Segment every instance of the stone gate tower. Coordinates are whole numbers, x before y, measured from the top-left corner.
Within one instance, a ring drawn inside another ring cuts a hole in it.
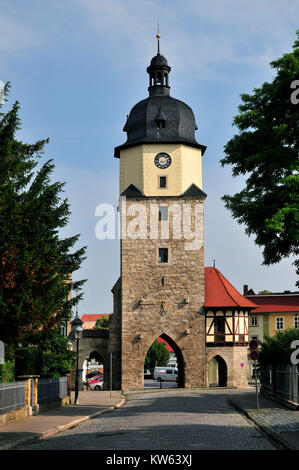
[[[119,210],[121,214],[122,237],[121,242],[121,276],[112,291],[114,295],[114,323],[110,336],[110,350],[115,352],[114,387],[120,386],[123,390],[144,388],[144,360],[147,352],[154,340],[161,336],[173,347],[178,360],[180,386],[192,387],[205,385],[205,342],[203,208],[206,195],[202,189],[202,157],[207,147],[198,143],[195,137],[197,127],[192,109],[187,104],[170,96],[169,74],[171,69],[165,57],[158,52],[147,69],[149,76],[149,96],[135,105],[129,114],[123,130],[127,133],[127,142],[115,148],[115,157],[120,159],[120,199]]]

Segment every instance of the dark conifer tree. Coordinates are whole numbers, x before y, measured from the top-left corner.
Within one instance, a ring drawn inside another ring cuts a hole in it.
[[[72,282],[72,274],[78,270],[84,259],[86,247],[71,252],[80,235],[64,239],[60,238],[59,230],[68,224],[70,212],[68,199],[61,199],[64,183],[51,182],[51,177],[54,166],[52,159],[47,161],[37,170],[38,163],[48,139],[39,141],[33,144],[27,144],[17,140],[16,132],[20,129],[19,106],[17,101],[9,112],[0,114],[0,339],[6,343],[14,346],[25,341],[34,343],[34,337],[39,338],[41,330],[45,332],[58,327],[61,322],[70,318],[72,307],[82,298],[82,292],[71,299],[70,292],[80,290],[85,281]],[[5,96],[7,96],[9,84],[5,88]]]

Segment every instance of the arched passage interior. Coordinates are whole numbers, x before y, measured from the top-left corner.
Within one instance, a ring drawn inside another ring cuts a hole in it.
[[[227,365],[225,361],[221,356],[217,355],[210,361],[209,365],[208,376],[209,381],[209,385],[213,387],[226,387],[227,385]]]
[[[94,350],[86,358],[83,363],[83,371],[82,376],[83,382],[86,378],[86,375],[91,372],[97,372],[105,374],[104,373],[104,361],[102,356],[99,352]]]
[[[185,375],[184,362],[182,353],[180,349],[175,342],[176,341],[173,341],[171,337],[164,333],[162,334],[161,334],[159,338],[160,338],[166,342],[166,343],[171,347],[166,349],[170,350],[170,348],[172,352],[171,356],[175,356],[170,358],[169,366],[175,367],[178,369],[177,382],[177,386],[180,387],[184,387],[185,385]],[[167,388],[167,386],[163,388]]]

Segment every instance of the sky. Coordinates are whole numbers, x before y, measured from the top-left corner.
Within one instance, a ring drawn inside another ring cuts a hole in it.
[[[68,225],[62,230],[61,237],[80,234],[76,248],[87,246],[87,258],[75,274],[74,279],[88,279],[84,287],[84,297],[79,306],[80,315],[113,312],[112,288],[119,276],[119,240],[99,240],[94,233],[99,218],[95,214],[96,207],[104,202],[117,206],[119,160],[113,157],[115,147],[125,142],[126,134],[122,131],[127,115],[135,104],[148,96],[148,77],[146,69],[156,52],[157,20],[160,24],[160,48],[172,69],[170,75],[171,95],[192,107],[198,127],[196,139],[208,148],[203,158],[203,189],[208,195],[205,205],[205,266],[212,266],[214,260],[217,267],[241,293],[245,283],[256,292],[266,289],[275,292],[296,289],[296,273],[291,258],[269,267],[262,265],[262,249],[254,244],[254,238],[245,235],[245,228],[234,220],[221,199],[224,194],[233,194],[243,188],[243,178],[232,178],[231,168],[220,166],[224,145],[238,130],[231,124],[237,112],[241,93],[249,93],[275,76],[269,63],[292,49],[298,27],[299,5],[298,0],[163,0],[62,0],[0,0],[0,82],[11,81],[11,91],[3,110],[7,111],[17,99],[20,103],[22,126],[17,137],[26,142],[32,142],[49,137],[51,142],[46,146],[43,161],[53,158],[55,165],[53,180],[65,182],[65,196],[69,201],[72,213]]]

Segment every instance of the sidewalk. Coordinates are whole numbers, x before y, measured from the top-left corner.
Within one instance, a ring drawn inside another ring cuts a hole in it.
[[[83,391],[79,393],[79,405],[67,405],[60,408],[48,411],[21,421],[4,425],[0,425],[0,450],[8,450],[13,449],[18,446],[33,442],[59,433],[76,426],[88,420],[104,413],[120,407],[125,403],[125,399],[120,391],[112,391],[112,395],[110,398],[110,391]],[[72,404],[74,401],[74,392],[72,392]]]
[[[273,439],[284,447],[290,450],[299,450],[299,411],[294,411],[283,406],[269,399],[262,397],[259,393],[259,411],[257,411],[256,398],[255,390],[254,390],[241,394],[236,393],[231,400],[232,405],[251,419],[267,434]]]

